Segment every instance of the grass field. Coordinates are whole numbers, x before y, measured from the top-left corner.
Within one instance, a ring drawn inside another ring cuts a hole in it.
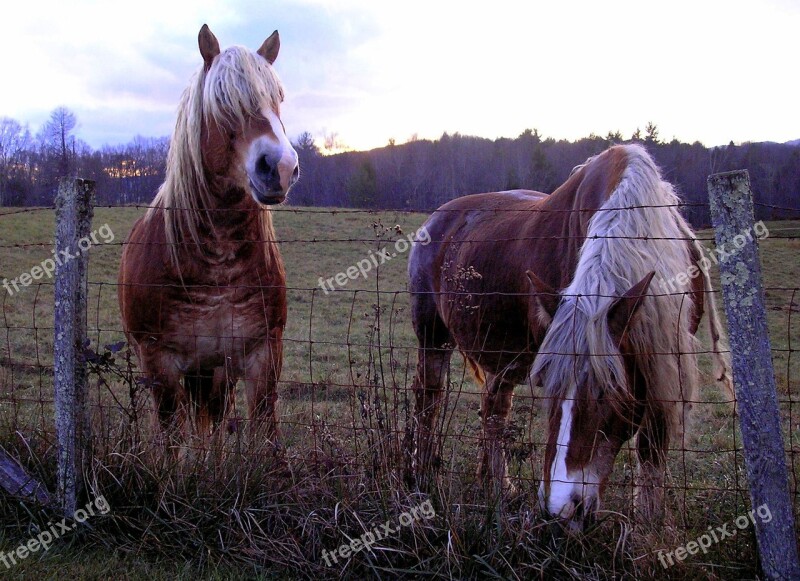
[[[403,488],[401,475],[416,344],[409,323],[405,252],[334,292],[324,293],[317,281],[333,276],[418,228],[426,217],[420,214],[282,208],[273,213],[286,266],[289,308],[280,396],[285,449],[290,475],[276,471],[272,456],[233,435],[208,455],[196,454],[178,465],[161,457],[152,443],[148,394],[137,389],[125,361],[125,349],[90,377],[95,456],[87,477],[91,495],[104,494],[112,510],[54,544],[0,574],[19,579],[71,576],[79,578],[295,578],[351,576],[457,578],[754,578],[758,571],[752,527],[666,570],[659,562],[657,551],[671,551],[750,510],[739,435],[731,409],[713,384],[703,387],[690,429],[671,454],[668,499],[671,517],[666,525],[650,528],[632,525],[632,452],[623,449],[608,489],[600,522],[580,536],[563,535],[538,513],[536,497],[544,444],[544,402],[527,386],[518,386],[508,438],[509,469],[521,494],[502,506],[489,505],[474,476],[480,431],[478,393],[459,356],[454,356],[444,426],[442,482],[431,498],[437,516],[416,522],[347,560],[328,566],[321,555],[422,503],[424,498]],[[53,281],[44,278],[12,295],[0,288],[0,443],[51,489],[56,487],[52,412]],[[800,435],[797,406],[800,364],[792,352],[800,341],[800,252],[800,222],[775,222],[761,246],[771,337],[796,508]],[[116,239],[90,250],[89,332],[95,351],[122,340],[115,284],[122,244],[141,208],[97,208],[93,227],[108,225]],[[51,256],[54,219],[50,210],[19,211],[0,209],[0,280],[17,278]],[[0,495],[0,551],[8,552],[37,534],[55,515]],[[236,414],[246,409],[240,394]]]

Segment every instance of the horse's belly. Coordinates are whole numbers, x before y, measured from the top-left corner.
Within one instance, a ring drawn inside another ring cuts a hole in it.
[[[451,334],[460,351],[482,365],[487,370],[494,373],[504,372],[508,373],[518,368],[521,375],[525,375],[535,356],[536,345],[532,345],[532,338],[528,323],[528,315],[523,303],[515,298],[491,293],[483,295],[479,292],[465,295],[463,291],[449,294],[445,291],[439,298],[439,308],[444,320],[448,321]]]

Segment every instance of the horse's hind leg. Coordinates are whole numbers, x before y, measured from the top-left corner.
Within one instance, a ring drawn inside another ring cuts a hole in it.
[[[193,417],[196,433],[199,440],[199,444],[203,450],[211,450],[210,440],[217,436],[219,425],[227,414],[233,387],[224,367],[203,370],[187,374],[184,378],[184,383]]]
[[[478,479],[483,480],[494,489],[495,494],[514,491],[507,474],[507,466],[504,449],[504,439],[508,416],[512,406],[514,383],[506,379],[501,375],[489,374],[487,378],[482,395],[481,414],[483,432],[481,456],[478,468]]]
[[[406,471],[406,478],[409,485],[416,485],[423,489],[429,488],[434,479],[434,474],[439,462],[436,427],[453,347],[450,334],[444,322],[438,315],[433,298],[430,294],[412,295],[412,319],[418,342],[418,361],[412,388],[415,397],[414,420],[414,448],[411,454],[411,469]]]
[[[210,398],[213,390],[213,371],[205,370],[197,370],[199,371],[187,373],[184,377],[184,383],[188,399],[189,406],[193,416],[196,434],[204,444],[210,434],[211,428],[209,409]]]
[[[208,401],[208,411],[212,425],[212,430],[216,430],[227,415],[231,405],[231,400],[234,396],[235,386],[236,381],[225,367],[217,367],[214,371],[212,389]]]

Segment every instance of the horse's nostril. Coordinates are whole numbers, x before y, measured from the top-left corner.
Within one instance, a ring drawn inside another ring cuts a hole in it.
[[[260,156],[256,162],[255,169],[257,174],[265,178],[271,177],[274,172],[272,165],[268,161],[266,156]]]
[[[292,178],[295,182],[299,177],[299,164],[295,166],[292,174]]]
[[[260,155],[256,160],[253,168],[254,172],[253,179],[257,189],[267,191],[278,191],[282,189],[277,160],[273,157],[269,155]]]
[[[575,507],[573,515],[573,519],[580,521],[584,518],[584,506],[583,502],[575,502]]]
[[[580,495],[576,494],[571,494],[570,500],[574,508],[572,518],[579,521],[583,519],[585,515],[585,504],[583,499]]]

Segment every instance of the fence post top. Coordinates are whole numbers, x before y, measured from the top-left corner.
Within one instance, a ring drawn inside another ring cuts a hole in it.
[[[83,188],[88,190],[94,187],[96,183],[95,180],[88,179],[75,177],[64,177],[59,180],[59,187],[64,187],[75,186]]]
[[[749,172],[745,169],[740,169],[712,174],[708,176],[707,181],[710,186],[720,182],[729,181],[734,182],[743,180],[749,182]]]

